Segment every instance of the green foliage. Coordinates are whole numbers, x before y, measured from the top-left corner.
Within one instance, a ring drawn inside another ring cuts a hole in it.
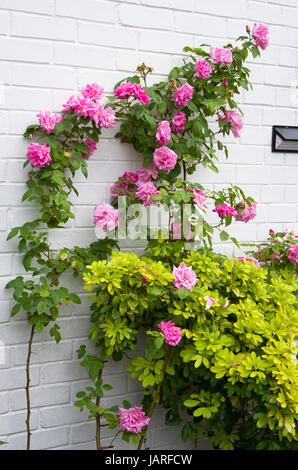
[[[145,356],[133,356],[127,370],[142,383],[144,390],[144,409],[148,411],[154,390],[162,383],[159,401],[167,410],[167,424],[177,424],[183,421],[181,412],[186,410],[191,420],[186,420],[182,429],[182,439],[208,436],[217,449],[295,448],[297,439],[295,424],[297,417],[297,369],[295,357],[295,340],[297,333],[297,313],[295,293],[298,281],[293,276],[290,283],[279,276],[272,280],[267,271],[246,260],[242,262],[207,251],[191,251],[179,260],[194,269],[199,281],[187,296],[181,295],[173,285],[170,265],[155,261],[156,255],[139,258],[133,253],[113,253],[111,261],[94,263],[88,269],[92,272],[84,274],[87,289],[93,288],[97,304],[93,318],[95,325],[109,323],[110,331],[118,332],[113,335],[119,351],[133,349],[138,338],[125,335],[127,326],[137,332],[142,328],[149,331]],[[173,350],[164,374],[162,370],[166,357],[160,331],[156,328],[161,319],[165,321],[174,319],[176,325],[182,328],[183,339]],[[97,342],[107,354],[111,354],[105,335],[97,338]],[[128,302],[137,295],[139,301],[131,312]],[[216,300],[210,308],[206,309],[206,295]],[[121,310],[120,305],[125,299],[127,307]],[[148,282],[142,282],[142,276],[146,276]],[[170,245],[167,259],[170,259],[171,249]]]

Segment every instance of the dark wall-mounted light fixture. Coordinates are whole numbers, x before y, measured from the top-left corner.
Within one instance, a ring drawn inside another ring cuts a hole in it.
[[[298,127],[292,126],[273,126],[272,131],[272,152],[293,153],[298,153]]]

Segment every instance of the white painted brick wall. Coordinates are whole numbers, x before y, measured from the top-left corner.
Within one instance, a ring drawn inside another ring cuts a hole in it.
[[[227,161],[220,155],[220,174],[200,169],[196,176],[197,180],[216,188],[232,182],[240,185],[259,202],[258,217],[247,225],[235,223],[230,231],[242,241],[263,240],[269,229],[298,228],[298,155],[271,154],[271,125],[276,124],[298,125],[297,96],[295,101],[295,82],[298,78],[298,0],[186,0],[41,0],[0,0],[0,84],[4,84],[4,96],[0,95],[0,296],[0,340],[5,343],[5,361],[0,367],[0,437],[8,442],[5,449],[23,449],[25,445],[25,370],[24,366],[29,329],[23,316],[10,320],[11,293],[3,288],[10,278],[24,272],[14,239],[7,243],[5,239],[10,228],[37,216],[36,209],[20,203],[24,187],[24,174],[22,163],[27,145],[22,136],[25,127],[36,120],[36,113],[42,110],[58,110],[70,94],[77,91],[88,82],[98,81],[110,93],[115,82],[132,72],[142,60],[154,67],[153,81],[163,79],[169,68],[180,60],[183,45],[197,46],[202,42],[221,45],[243,33],[246,24],[264,21],[270,28],[271,45],[256,62],[250,59],[254,91],[240,94],[245,116],[240,140],[228,139],[231,158]],[[85,369],[79,366],[75,352],[81,343],[89,343],[87,339],[89,323],[88,301],[85,294],[82,305],[63,309],[59,322],[63,339],[58,346],[44,333],[34,341],[31,372],[33,449],[94,449],[94,425],[72,405],[76,393],[88,383]],[[63,246],[66,238],[68,245],[87,244],[93,240],[92,213],[94,204],[107,199],[106,187],[126,170],[136,170],[139,165],[138,155],[131,148],[113,140],[113,131],[107,130],[98,150],[89,163],[90,170],[89,183],[77,176],[80,199],[74,198],[76,219],[66,230],[67,236],[62,238],[60,231],[52,231],[51,238],[56,246]],[[139,385],[126,374],[124,364],[109,364],[104,378],[115,387],[106,398],[106,403],[120,403],[125,396],[133,403],[140,403]],[[156,411],[147,443],[152,448],[172,449],[185,447],[180,440],[179,428],[164,428],[164,414]],[[220,244],[216,247],[231,254],[232,246]],[[104,428],[104,444],[109,443],[110,431]],[[208,442],[199,442],[199,448],[208,448]],[[82,285],[76,281],[77,292],[82,292]],[[70,277],[65,277],[65,283],[74,285]],[[123,442],[117,441],[117,448],[123,448]]]

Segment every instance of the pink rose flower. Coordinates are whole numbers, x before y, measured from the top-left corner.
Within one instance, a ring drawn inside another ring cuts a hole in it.
[[[246,260],[254,263],[256,267],[260,268],[261,267],[257,260],[252,257],[246,256],[240,256],[242,257],[238,257],[238,261],[240,262],[244,262],[242,261]]]
[[[238,213],[237,220],[239,220],[246,223],[250,220],[254,219],[256,216],[256,206],[257,202],[256,201],[252,202],[250,207],[244,200],[237,205],[237,209]]]
[[[104,90],[104,88],[95,83],[91,84],[88,84],[84,87],[82,91],[82,95],[86,98],[88,98],[92,100],[97,100],[101,98]]]
[[[215,302],[215,301],[212,297],[208,296],[206,296],[205,295],[204,300],[206,300],[206,307],[205,307],[207,311]]]
[[[141,407],[134,406],[133,408],[126,409],[119,407],[118,412],[118,416],[120,419],[120,429],[124,429],[126,431],[131,433],[136,434],[140,433],[144,427],[148,426],[149,422],[150,422],[150,418],[146,416]]]
[[[150,205],[155,202],[157,202],[150,199],[151,196],[155,195],[160,194],[160,191],[158,191],[153,182],[147,182],[138,186],[138,190],[135,194],[135,196],[143,201],[143,205],[146,206]]]
[[[186,116],[184,112],[179,110],[177,110],[172,120],[172,129],[175,134],[178,134],[179,132],[184,130],[186,122]]]
[[[183,223],[177,224],[172,223],[171,226],[171,230],[173,239],[177,239],[181,240],[183,234],[185,240],[190,241],[192,240],[193,234],[191,228],[192,227],[188,225]],[[184,233],[187,232],[186,234]]]
[[[155,164],[153,163],[152,163],[146,168],[141,167],[138,171],[137,169],[137,181],[136,183],[138,187],[140,185],[151,180],[151,178],[153,179],[157,179],[158,177],[158,173],[156,170]]]
[[[176,288],[184,288],[188,290],[192,290],[192,289],[196,284],[198,281],[196,274],[193,270],[191,266],[187,267],[184,263],[180,263],[179,267],[173,266],[173,268],[172,275],[175,276],[173,283]]]
[[[226,205],[228,204],[223,204],[221,205],[217,205],[213,211],[218,213],[220,217],[225,217],[230,216],[235,217],[239,214],[238,213],[233,207]]]
[[[178,105],[186,106],[188,102],[192,99],[193,95],[193,87],[192,87],[187,83],[186,83],[179,88],[176,88],[174,95],[175,106],[180,106]]]
[[[132,172],[125,172],[122,177],[123,178],[124,178],[130,181],[135,182],[137,181],[138,177],[136,173]]]
[[[169,122],[165,120],[166,121],[163,121],[159,122],[157,131],[155,137],[157,141],[163,145],[167,145],[171,138],[171,131]]]
[[[205,60],[201,59],[199,59],[196,63],[195,65],[196,75],[200,78],[206,79],[207,78],[212,74],[212,68],[210,64]]]
[[[88,154],[84,154],[85,158],[88,160],[90,157],[94,152],[97,148],[97,142],[92,139],[88,137],[87,137],[84,143],[85,143],[89,150]]]
[[[181,341],[182,337],[181,332],[181,328],[175,326],[175,323],[170,320],[167,322],[162,321],[157,325],[160,329],[164,335],[165,339],[165,342],[171,346],[175,346]]]
[[[229,301],[227,298],[224,305],[224,309],[225,308],[229,306]]]
[[[274,261],[274,262],[278,263],[281,259],[281,257],[277,252],[273,252],[272,257]]]
[[[259,24],[254,24],[254,26],[252,30],[252,35],[256,40],[256,46],[262,48],[260,49],[265,50],[269,44],[269,33],[268,29],[265,25]]]
[[[62,122],[63,118],[60,116],[56,114],[49,111],[45,111],[38,114],[37,115],[38,118],[41,126],[46,132],[51,133],[52,133],[54,129],[56,124]]]
[[[50,155],[50,147],[32,142],[28,148],[27,154],[26,155],[30,162],[33,167],[43,167],[47,165],[49,165],[52,160],[51,156]]]
[[[231,110],[227,110],[224,115],[219,115],[219,120],[224,120],[228,122],[230,124],[233,135],[237,138],[240,137],[239,131],[243,128],[243,123],[241,115],[235,111]]]
[[[134,88],[133,92],[135,97],[144,105],[148,104],[151,100],[151,99],[148,95],[145,90],[143,90],[140,84],[134,84]]]
[[[130,82],[123,82],[122,84],[117,87],[114,91],[114,95],[119,99],[126,99],[130,97],[133,94],[134,90],[134,84]]]
[[[224,48],[219,48],[221,47],[217,48],[212,48],[210,51],[210,56],[213,62],[213,64],[219,64],[230,65],[233,61],[233,55],[230,49]]]
[[[223,85],[226,86],[228,85],[228,81],[225,79],[224,78]]]
[[[108,231],[115,229],[119,225],[118,218],[118,210],[113,208],[111,205],[105,203],[101,203],[101,204],[96,205],[94,211],[94,223],[96,227],[101,228]]]
[[[96,107],[95,112],[93,112],[90,116],[97,126],[107,128],[114,127],[116,123],[116,112],[110,107],[104,108],[104,105],[101,103],[94,103]]]
[[[298,263],[298,244],[294,244],[296,245],[291,245],[287,254],[287,256],[291,263]]]
[[[269,231],[269,235],[271,236],[275,234],[275,231],[271,229]]]
[[[74,110],[77,113],[81,115],[86,118],[86,117],[90,117],[91,118],[96,111],[98,107],[98,104],[91,100],[87,98],[78,96],[71,96],[67,102],[67,103],[63,105],[64,111]]]
[[[168,173],[175,167],[177,160],[178,157],[176,153],[172,150],[165,146],[156,149],[153,155],[153,160],[157,168],[164,171]]]
[[[194,203],[202,207],[206,208],[207,206],[204,204],[207,198],[206,194],[201,190],[197,189],[196,189],[192,192],[196,195],[195,196],[193,200]]]

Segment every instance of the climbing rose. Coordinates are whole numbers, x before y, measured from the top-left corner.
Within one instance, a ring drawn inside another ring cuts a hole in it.
[[[62,117],[56,114],[49,111],[45,111],[38,114],[37,114],[40,124],[43,129],[49,133],[53,132],[54,128],[56,124],[63,121]]]
[[[101,203],[101,204],[95,206],[94,213],[94,223],[96,227],[101,228],[104,230],[108,230],[109,231],[114,229],[119,226],[118,217],[118,210],[113,208],[111,205],[105,203]]]
[[[104,88],[95,83],[91,84],[88,84],[84,87],[82,91],[82,95],[86,98],[88,98],[92,100],[97,100],[101,98],[104,90]]]
[[[102,108],[101,114],[99,119],[99,123],[101,127],[107,128],[114,127],[116,123],[116,118],[115,114],[116,112],[110,107],[106,107],[108,108]]]
[[[210,51],[210,56],[214,64],[219,64],[230,65],[233,61],[233,57],[232,53],[230,49],[222,48],[212,48]]]
[[[150,420],[149,416],[148,418],[142,410],[142,407],[135,406],[131,408],[127,409],[119,407],[118,412],[118,416],[120,419],[120,429],[124,429],[125,431],[130,432],[136,434],[140,433],[144,427],[148,426]]]
[[[290,261],[290,262],[294,263],[298,263],[298,244],[297,244],[289,246],[289,250],[287,256]]]
[[[252,35],[256,40],[256,46],[262,48],[260,49],[265,50],[269,44],[269,36],[268,38],[269,33],[268,29],[265,25],[259,24],[254,24],[254,26],[252,30]]]
[[[151,200],[150,197],[154,195],[160,194],[160,191],[158,191],[153,182],[147,182],[140,185],[139,184],[138,190],[135,195],[135,196],[143,201],[143,205],[146,206],[150,205],[156,201]]]
[[[175,277],[173,281],[174,286],[179,289],[180,288],[184,288],[188,290],[192,290],[192,289],[196,284],[198,281],[196,274],[193,270],[191,266],[187,267],[184,263],[181,263],[178,267],[174,266],[173,267],[172,275],[176,276]]]
[[[165,120],[166,121],[163,121],[159,122],[157,131],[155,137],[157,141],[163,145],[165,145],[170,141],[171,137],[171,131],[169,122]]]
[[[77,96],[71,96],[68,100],[66,104],[63,105],[64,111],[74,110],[76,112],[84,117],[88,117],[92,118],[94,114],[97,110],[99,105],[93,101],[88,98]]]
[[[170,320],[166,322],[162,321],[157,325],[161,330],[164,335],[165,339],[165,342],[171,346],[176,346],[181,340],[181,328],[175,326],[175,323]]]
[[[246,260],[254,263],[256,267],[260,268],[261,267],[257,260],[252,257],[246,256],[248,257],[242,256],[238,258],[239,263],[240,262],[244,262],[242,261]]]
[[[206,296],[205,295],[204,300],[206,300],[206,307],[204,308],[209,309],[213,304],[214,302],[215,304],[215,300],[212,297],[208,296]]]
[[[252,202],[250,207],[243,199],[236,207],[238,212],[238,215],[237,220],[239,220],[246,223],[250,220],[254,219],[256,216],[256,206],[257,202],[256,201]]]
[[[271,236],[275,234],[275,231],[272,229],[269,230],[269,235]]]
[[[181,131],[183,131],[186,123],[186,116],[184,112],[179,110],[177,110],[172,120],[172,129],[175,134],[177,134]]]
[[[188,102],[192,99],[193,93],[193,87],[192,87],[187,83],[186,83],[179,88],[176,88],[174,95],[175,106],[180,106],[178,105],[186,106]]]
[[[52,160],[50,154],[50,147],[32,142],[28,148],[27,154],[26,155],[30,162],[32,166],[37,167],[43,167],[47,165],[49,165]]]
[[[157,179],[158,175],[158,173],[154,164],[155,163],[151,163],[148,167],[144,168],[141,166],[142,167],[138,170],[137,171],[137,183],[136,181],[137,186],[138,186],[146,182],[150,181],[151,178],[156,179]]]
[[[212,73],[212,69],[211,65],[205,60],[201,59],[197,61],[196,62],[195,66],[196,74],[197,76],[204,79],[209,77]]]
[[[228,122],[230,124],[233,135],[237,138],[240,137],[239,131],[243,128],[243,123],[241,115],[235,111],[231,110],[226,110],[224,115],[219,115],[219,120],[224,120]]]
[[[89,151],[88,154],[84,154],[85,158],[87,159],[91,158],[90,157],[94,152],[97,148],[97,142],[92,139],[88,137],[87,137],[85,141],[85,145],[87,146]]]
[[[175,167],[178,158],[176,153],[165,146],[156,149],[153,155],[153,160],[158,169],[163,170],[168,173]]]
[[[221,205],[217,205],[213,211],[218,213],[220,217],[224,217],[231,216],[235,217],[239,214],[238,213],[233,207],[226,205],[228,204],[223,204]]]

